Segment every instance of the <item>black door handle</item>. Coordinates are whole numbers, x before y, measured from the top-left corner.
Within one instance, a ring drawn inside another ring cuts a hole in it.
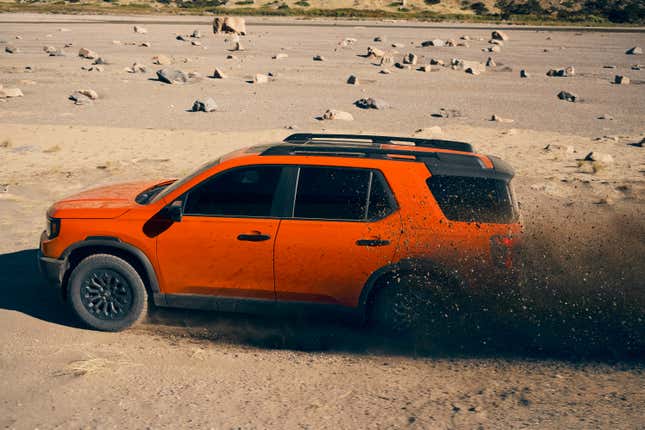
[[[237,240],[243,241],[247,241],[256,242],[265,241],[270,239],[270,235],[258,234],[241,234],[237,236]]]
[[[390,241],[388,240],[365,239],[364,239],[361,239],[356,241],[356,245],[361,246],[375,247],[376,246],[385,246],[390,244]]]

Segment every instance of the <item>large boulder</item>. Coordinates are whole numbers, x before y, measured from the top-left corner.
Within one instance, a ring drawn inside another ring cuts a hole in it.
[[[78,56],[88,59],[95,59],[99,57],[99,56],[96,52],[86,48],[81,48],[79,51]]]
[[[491,38],[495,40],[507,41],[510,39],[508,35],[504,32],[500,30],[495,30],[497,31],[493,31],[491,35]]]
[[[213,23],[213,31],[215,34],[226,33],[232,33],[240,35],[246,35],[245,19],[240,17],[215,17]]]
[[[638,46],[634,46],[626,51],[626,54],[629,55],[641,55],[643,54],[643,50],[642,48]]]
[[[203,99],[198,99],[194,101],[191,111],[195,112],[212,112],[217,110],[217,105],[213,98],[209,97]]]

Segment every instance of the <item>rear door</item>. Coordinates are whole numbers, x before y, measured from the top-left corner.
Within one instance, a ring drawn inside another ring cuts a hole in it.
[[[377,170],[367,169],[314,166],[299,167],[294,192],[294,201],[290,217],[282,220],[276,241],[275,256],[276,298],[283,301],[300,301],[357,306],[362,288],[372,273],[394,259],[401,233],[401,222],[395,199],[382,173]]]

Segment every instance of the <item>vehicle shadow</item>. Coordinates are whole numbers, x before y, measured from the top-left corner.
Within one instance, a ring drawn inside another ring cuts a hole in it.
[[[643,360],[643,325],[637,321],[643,316],[640,311],[632,316],[606,313],[604,307],[589,315],[573,316],[565,312],[559,312],[549,305],[548,313],[543,306],[535,307],[523,297],[516,296],[506,291],[507,300],[500,300],[499,296],[470,296],[467,303],[461,303],[460,307],[468,311],[455,321],[433,325],[429,330],[407,337],[382,334],[358,323],[341,320],[287,316],[273,317],[163,308],[152,308],[147,322],[136,330],[149,334],[217,343],[225,343],[269,349],[340,352],[360,354],[391,354],[432,357],[511,358],[518,359],[553,358],[576,361],[590,359],[604,361]],[[57,290],[46,284],[39,272],[37,262],[37,250],[33,249],[0,255],[0,308],[16,311],[50,323],[77,328],[83,328],[61,300]],[[633,324],[632,330],[625,329],[628,324]]]
[[[36,249],[31,249],[5,254],[0,254],[0,308],[20,312],[38,319],[56,324],[64,325],[72,327],[80,327],[79,323],[73,317],[60,298],[58,290],[48,285],[39,272]]]

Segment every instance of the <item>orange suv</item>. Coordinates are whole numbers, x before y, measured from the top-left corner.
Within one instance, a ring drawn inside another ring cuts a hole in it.
[[[288,136],[283,142],[238,150],[208,163],[183,179],[112,185],[84,191],[53,204],[47,212],[47,228],[41,236],[39,257],[41,270],[60,290],[82,322],[98,330],[118,331],[137,323],[145,316],[149,301],[157,306],[249,312],[296,310],[301,313],[337,311],[386,324],[404,324],[402,302],[431,287],[454,289],[478,287],[491,280],[507,278],[512,269],[514,250],[520,231],[517,206],[511,190],[512,168],[496,157],[476,154],[468,143],[396,137],[305,133]]]

